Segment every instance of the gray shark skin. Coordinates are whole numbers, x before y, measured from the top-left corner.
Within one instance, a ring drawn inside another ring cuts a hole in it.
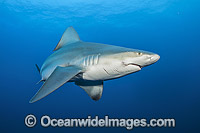
[[[133,49],[116,46],[104,44],[85,42],[81,41],[77,33],[73,27],[68,27],[54,50],[54,53],[48,57],[42,66],[40,71],[37,65],[39,71],[42,79],[40,80],[44,82],[42,86],[39,90],[33,97],[29,102],[32,103],[37,101],[46,96],[67,82],[73,82],[77,85],[84,89],[91,98],[96,101],[100,99],[102,95],[103,89],[103,81],[109,80],[117,78],[139,71],[144,67],[152,64],[159,60],[160,56],[153,53],[140,50]]]

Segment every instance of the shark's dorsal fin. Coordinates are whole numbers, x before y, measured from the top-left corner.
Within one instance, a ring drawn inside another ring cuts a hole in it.
[[[80,41],[80,40],[79,36],[75,30],[75,29],[71,26],[67,28],[63,34],[59,42],[54,50],[54,51],[57,50],[62,47],[71,43],[73,43],[79,41]]]

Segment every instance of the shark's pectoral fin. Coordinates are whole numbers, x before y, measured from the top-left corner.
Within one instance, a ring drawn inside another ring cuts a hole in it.
[[[75,84],[84,89],[89,96],[94,100],[96,101],[100,99],[102,95],[103,89],[103,81],[77,81],[79,82],[75,82]]]
[[[78,67],[74,66],[64,67],[59,67],[59,65],[49,77],[39,90],[33,97],[30,101],[30,103],[31,103],[35,102],[46,96],[57,89],[58,88],[68,81],[76,75],[82,71],[82,69]]]

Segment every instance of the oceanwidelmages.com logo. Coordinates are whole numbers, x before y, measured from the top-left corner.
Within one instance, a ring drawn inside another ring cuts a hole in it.
[[[132,130],[133,128],[140,127],[175,127],[175,119],[160,119],[162,118],[156,119],[151,119],[148,121],[147,119],[143,119],[123,118],[109,118],[109,116],[105,116],[104,118],[100,118],[97,116],[93,117],[89,116],[86,118],[64,118],[66,119],[58,118],[60,119],[54,118],[49,117],[51,116],[45,115],[40,118],[40,125],[43,127],[86,127],[107,127],[105,128],[114,127],[120,127],[125,128],[128,130]],[[37,122],[37,121],[36,117],[34,115],[30,114],[25,117],[25,124],[26,126],[31,128],[35,126]]]

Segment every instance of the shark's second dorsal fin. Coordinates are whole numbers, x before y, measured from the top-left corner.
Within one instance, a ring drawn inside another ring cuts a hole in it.
[[[75,30],[72,26],[71,26],[67,28],[63,34],[59,42],[54,50],[54,51],[57,50],[62,47],[68,44],[73,43],[79,41],[80,41],[80,40],[79,36]]]

